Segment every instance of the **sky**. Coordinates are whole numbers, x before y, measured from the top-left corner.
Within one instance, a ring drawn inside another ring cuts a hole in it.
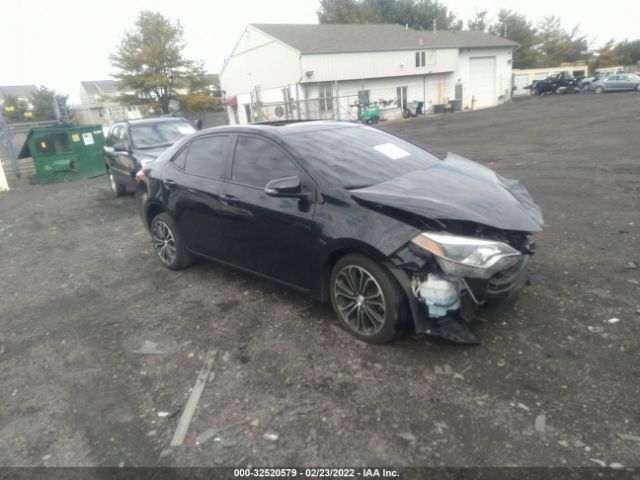
[[[71,104],[79,101],[79,81],[108,79],[114,71],[109,60],[109,54],[113,52],[127,29],[131,28],[141,10],[155,10],[174,20],[179,20],[184,28],[187,45],[185,53],[188,58],[204,61],[207,71],[218,73],[248,23],[317,23],[318,0],[114,0],[95,4],[84,0],[2,0],[0,10],[3,21],[0,30],[0,85],[31,84],[42,85],[70,95]],[[534,23],[551,14],[561,17],[567,29],[579,25],[596,47],[610,39],[639,38],[637,20],[640,16],[640,2],[625,2],[624,8],[590,8],[585,4],[577,7],[575,2],[552,0],[498,0],[481,2],[477,0],[439,0],[465,21],[477,10],[488,10],[492,17],[502,6],[525,14]]]

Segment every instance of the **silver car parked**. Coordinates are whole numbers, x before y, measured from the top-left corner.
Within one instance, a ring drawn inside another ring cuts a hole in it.
[[[611,91],[626,91],[633,90],[640,91],[640,76],[632,74],[616,74],[603,78],[592,83],[589,89],[598,94]]]

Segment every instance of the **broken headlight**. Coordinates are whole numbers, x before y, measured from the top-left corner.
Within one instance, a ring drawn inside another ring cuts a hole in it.
[[[412,239],[412,243],[422,249],[435,255],[437,261],[444,274],[455,276],[488,279],[497,272],[517,264],[522,259],[522,254],[509,245],[503,242],[461,236],[442,233],[423,232]]]

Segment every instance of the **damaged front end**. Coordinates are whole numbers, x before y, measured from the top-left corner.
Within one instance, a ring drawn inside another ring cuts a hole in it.
[[[530,238],[531,233],[541,231],[544,223],[542,212],[520,182],[502,177],[484,166],[449,152],[443,160],[428,167],[372,186],[351,191],[351,195],[359,202],[386,215],[401,219],[421,232],[390,256],[387,266],[394,274],[405,290],[414,320],[416,332],[442,336],[452,341],[464,343],[477,343],[477,339],[459,318],[471,319],[477,306],[485,304],[489,300],[506,296],[517,290],[525,280],[528,256],[534,252],[534,245]]]
[[[439,336],[458,343],[475,344],[479,341],[465,324],[472,319],[477,308],[494,299],[503,299],[518,290],[525,282],[528,259],[534,252],[534,244],[525,232],[492,232],[488,234],[480,229],[477,236],[458,235],[443,231],[427,231],[419,234],[390,258],[397,277],[400,270],[411,285],[409,296],[416,332]]]

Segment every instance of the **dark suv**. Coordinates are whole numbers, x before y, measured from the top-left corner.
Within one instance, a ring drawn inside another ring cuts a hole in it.
[[[123,121],[114,123],[106,140],[104,149],[107,173],[113,193],[117,196],[125,194],[128,187],[135,188],[135,175],[141,167],[154,160],[169,147],[185,136],[195,132],[196,128],[188,121],[179,117],[162,117],[156,118]]]

